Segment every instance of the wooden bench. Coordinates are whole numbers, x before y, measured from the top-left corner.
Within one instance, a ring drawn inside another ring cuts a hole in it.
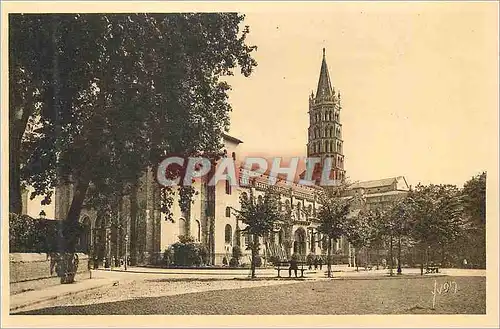
[[[282,277],[280,275],[280,271],[285,270],[289,270],[290,266],[290,262],[286,261],[282,261],[275,264],[275,268],[278,272],[278,277]],[[304,268],[305,262],[297,262],[298,269],[296,270],[299,271],[300,271],[300,277],[304,277],[304,271],[306,270],[305,266]]]
[[[425,268],[425,272],[426,274],[433,273],[439,273],[439,269],[440,265],[438,264],[430,264],[432,265],[427,265]]]

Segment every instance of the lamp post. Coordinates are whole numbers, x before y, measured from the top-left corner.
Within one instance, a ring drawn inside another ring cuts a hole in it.
[[[128,256],[128,232],[125,236],[125,261],[124,266],[125,264],[125,270],[127,270]]]
[[[107,235],[106,237],[107,241],[108,253],[107,262],[110,270],[112,270],[112,258],[111,237],[112,233],[111,230],[111,226],[108,226],[106,230],[107,231]]]

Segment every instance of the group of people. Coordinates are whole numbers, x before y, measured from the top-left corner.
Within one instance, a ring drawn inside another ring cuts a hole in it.
[[[318,268],[321,270],[322,270],[323,260],[321,256],[315,255],[317,256],[311,255],[309,255],[306,260],[307,261],[308,269],[311,270],[313,266],[316,271]]]

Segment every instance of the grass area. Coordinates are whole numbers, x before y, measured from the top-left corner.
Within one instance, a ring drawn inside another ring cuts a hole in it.
[[[27,312],[23,314],[214,314],[225,315],[248,314],[266,314],[270,315],[287,314],[486,314],[486,279],[482,277],[432,277],[410,278],[398,278],[351,280],[328,280],[309,282],[300,282],[292,284],[228,290],[209,291],[172,296],[143,298],[131,300],[82,306],[54,307]],[[446,282],[457,282],[457,292],[453,289],[436,297],[436,307],[432,310],[432,300],[435,281],[438,289]]]

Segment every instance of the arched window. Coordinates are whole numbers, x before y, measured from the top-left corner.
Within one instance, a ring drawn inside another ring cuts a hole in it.
[[[179,236],[185,236],[187,233],[186,227],[186,223],[185,219],[181,218],[179,220]]]
[[[225,215],[226,217],[230,217],[231,215],[231,207],[226,207],[225,211]]]
[[[326,111],[324,117],[325,117],[325,121],[329,120],[328,119],[328,114]]]
[[[329,152],[329,143],[330,145],[329,141],[325,141],[325,152]]]
[[[228,244],[232,244],[232,229],[230,225],[228,224],[226,224],[225,229],[225,243]]]
[[[232,158],[235,162],[236,159],[236,155],[235,152],[232,152]]]
[[[330,137],[333,137],[334,133],[333,134],[334,128],[332,127],[330,127]]]
[[[231,193],[231,184],[228,176],[225,182],[226,186],[225,184],[225,188],[226,194],[230,195]]]
[[[196,235],[197,241],[200,242],[201,240],[201,224],[199,220],[196,220],[196,230],[197,228]]]
[[[327,135],[330,133],[329,132],[329,128],[327,126],[324,131],[325,137],[331,137]]]

